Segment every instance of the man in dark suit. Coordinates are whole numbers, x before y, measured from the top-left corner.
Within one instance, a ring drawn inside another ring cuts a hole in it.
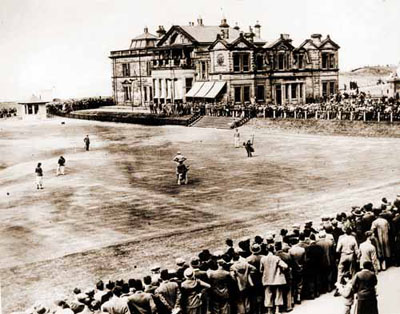
[[[316,244],[316,238],[314,234],[310,234],[310,245],[306,249],[305,256],[306,254],[306,260],[304,270],[304,275],[305,279],[303,292],[304,292],[306,298],[313,299],[320,296],[321,265],[323,264],[323,257],[324,253],[322,248]]]
[[[378,314],[378,308],[376,294],[377,277],[373,271],[373,266],[371,262],[368,261],[363,264],[363,269],[355,275],[352,284],[353,293],[357,293],[357,314]]]
[[[87,134],[85,138],[84,137],[84,142],[86,151],[89,151],[90,141],[89,137]]]

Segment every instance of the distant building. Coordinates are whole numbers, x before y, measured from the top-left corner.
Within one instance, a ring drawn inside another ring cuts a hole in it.
[[[46,104],[49,103],[34,95],[31,95],[33,96],[28,100],[17,103],[21,106],[22,106],[22,110],[19,110],[23,118],[45,118],[47,117]]]
[[[110,52],[113,68],[112,82],[114,98],[117,104],[136,105],[145,105],[151,102],[158,103],[194,102],[198,101],[207,102],[221,101],[235,104],[272,102],[276,104],[303,103],[338,92],[339,69],[338,64],[339,60],[338,51],[340,47],[327,35],[325,39],[319,34],[314,34],[297,47],[293,46],[292,39],[286,34],[281,34],[277,40],[269,43],[261,38],[261,25],[257,23],[247,31],[241,31],[238,26],[230,27],[226,19],[222,19],[220,26],[206,26],[200,17],[196,25],[192,22],[187,25],[174,25],[166,32],[161,25],[155,36],[149,33],[147,27],[143,34],[133,39],[129,49]]]
[[[400,99],[400,63],[398,67],[392,74],[388,80],[389,88],[389,96],[398,99]]]

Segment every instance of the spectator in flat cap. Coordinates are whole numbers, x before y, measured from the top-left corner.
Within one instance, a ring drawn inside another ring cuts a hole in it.
[[[397,194],[396,198],[393,203],[394,206],[398,209],[400,209],[400,194]]]
[[[202,314],[203,295],[211,286],[207,283],[201,280],[196,278],[193,268],[189,268],[185,270],[184,275],[185,279],[182,283],[181,288],[182,297],[181,301],[181,305],[184,313],[189,314]]]
[[[211,259],[211,255],[208,249],[204,249],[206,250],[202,250],[202,252],[200,252],[198,256],[200,261],[204,263],[210,260]]]
[[[152,266],[150,270],[151,270],[151,272],[152,284],[157,287],[160,281],[160,274],[161,266],[158,264],[156,264]]]
[[[181,311],[181,294],[179,286],[176,282],[170,281],[168,269],[163,269],[160,274],[161,283],[159,287],[155,291],[155,295],[159,301],[158,312],[160,314],[168,314],[177,313]]]
[[[177,268],[175,276],[176,276],[179,282],[182,282],[184,279],[184,272],[189,266],[185,261],[185,260],[181,258],[177,258],[176,261]]]
[[[86,294],[88,298],[93,299],[95,292],[95,290],[90,288],[88,289],[86,289],[84,293]]]
[[[355,263],[359,255],[358,245],[356,240],[352,233],[351,228],[347,228],[342,236],[340,236],[336,249],[336,251],[339,255],[338,274],[337,282],[341,282],[342,277],[345,269],[344,264],[347,262],[350,266],[350,273],[354,276],[356,267]]]
[[[90,305],[90,307],[93,313],[101,313],[101,303],[99,301],[95,300],[93,300]]]
[[[373,271],[373,266],[371,262],[367,261],[363,265],[363,269],[356,274],[352,282],[352,288],[355,294],[357,292],[357,297],[356,314],[378,314],[378,308],[376,295],[376,291],[377,279],[376,275]]]
[[[294,306],[292,292],[292,284],[293,286],[292,277],[292,270],[294,267],[294,262],[292,258],[289,253],[283,250],[282,242],[275,242],[275,255],[279,257],[282,261],[286,263],[288,266],[283,272],[285,276],[286,284],[282,286],[283,304],[284,302],[282,309],[288,312],[292,311]]]
[[[322,266],[324,253],[322,248],[316,244],[316,238],[314,232],[310,236],[310,243],[305,252],[306,258],[306,262],[304,266],[304,282],[303,293],[305,298],[312,299],[319,297],[320,293],[320,287]]]
[[[387,264],[391,256],[391,253],[389,239],[389,222],[379,215],[373,222],[371,226],[371,230],[376,236],[378,241],[378,245],[377,249],[378,257],[380,261],[382,270],[386,270]]]
[[[264,298],[264,294],[261,277],[260,268],[260,263],[262,256],[261,254],[262,250],[261,243],[254,243],[250,249],[252,254],[246,259],[248,263],[254,267],[254,271],[250,274],[253,284],[253,286],[249,288],[251,299],[250,297],[251,305],[252,310],[253,308],[253,313],[258,314],[262,313]]]
[[[321,230],[319,233],[319,238],[316,243],[323,251],[323,255],[321,267],[321,284],[320,289],[322,293],[330,292],[334,289],[334,285],[337,278],[333,278],[335,263],[335,252],[334,241],[327,239],[325,230]]]
[[[135,290],[136,279],[132,278],[131,277],[128,281],[130,292],[134,292]]]
[[[232,240],[233,239],[228,238],[225,242],[227,246],[226,252],[224,252],[230,256],[233,256],[234,252],[235,254],[234,244]]]
[[[294,263],[293,264],[293,296],[295,303],[299,304],[301,303],[301,299],[303,287],[303,272],[305,261],[305,248],[299,245],[299,239],[294,237],[291,241],[292,246],[289,250],[289,253]]]
[[[317,233],[317,232],[313,227],[313,222],[311,220],[307,220],[309,221],[306,221],[304,227],[304,231],[308,230],[307,231],[307,232],[309,231],[311,233]]]
[[[56,308],[54,312],[54,314],[74,314],[74,313],[69,307],[67,303],[63,300],[56,300],[55,303]]]
[[[103,300],[104,295],[107,293],[104,289],[104,284],[102,280],[101,280],[96,283],[96,289],[95,293],[93,297],[93,299],[99,301],[100,303],[104,303]]]
[[[143,285],[141,280],[135,280],[135,291],[132,295],[127,298],[127,302],[129,310],[129,313],[142,314],[153,314],[156,310],[156,306],[154,302],[153,298],[151,294],[143,291]]]
[[[359,247],[360,253],[360,266],[362,267],[363,263],[367,261],[371,262],[374,268],[375,274],[376,272],[377,274],[380,269],[380,265],[377,256],[376,247],[372,244],[371,239],[372,235],[373,237],[373,232],[369,231],[367,231],[365,235],[366,236],[366,240],[362,243],[360,245],[360,249]]]
[[[242,239],[244,240],[239,241],[238,245],[241,250],[240,251],[240,255],[244,258],[248,257],[251,254],[250,249],[250,238],[246,237],[248,238]]]
[[[115,286],[115,282],[114,282],[110,280],[109,281],[105,286],[105,287],[108,291],[112,291],[112,290]]]
[[[265,297],[264,306],[268,309],[268,314],[272,314],[275,307],[275,313],[280,313],[280,309],[283,305],[283,286],[287,283],[285,278],[284,271],[288,266],[282,259],[272,253],[272,251],[269,251],[267,256],[262,256],[260,263],[260,271],[262,274],[262,283],[265,289]]]
[[[122,292],[121,298],[122,297],[127,297],[131,295],[129,283],[125,282],[122,286],[121,288]]]
[[[192,257],[190,261],[190,267],[192,268],[196,278],[197,278],[205,282],[208,282],[208,279],[206,271],[200,269],[201,263],[199,258],[197,257]],[[205,256],[209,254],[205,254],[204,256]]]
[[[85,306],[83,303],[76,301],[71,301],[69,305],[71,309],[74,313],[75,314],[82,312],[84,310]]]
[[[250,265],[247,261],[243,259],[239,259],[239,255],[235,255],[233,259],[233,263],[230,271],[231,275],[235,282],[235,290],[237,290],[237,294],[234,301],[236,306],[237,314],[244,314],[249,313],[250,309],[250,291],[253,284],[251,279],[253,273],[257,271],[254,266]]]
[[[118,285],[113,288],[112,293],[112,297],[105,303],[101,307],[104,312],[107,312],[111,314],[129,314],[129,311],[127,302],[128,298],[121,298],[122,292],[122,288]]]
[[[50,309],[42,305],[41,305],[37,304],[39,305],[34,306],[34,312],[32,313],[37,314],[46,314],[50,312]]]
[[[143,287],[144,292],[153,294],[159,285],[159,282],[156,283],[153,281],[151,276],[148,275],[144,277],[143,278],[144,289]]]
[[[209,307],[211,314],[231,314],[230,296],[230,290],[232,286],[232,279],[229,272],[224,269],[225,262],[220,258],[217,263],[218,267],[216,270],[208,270],[207,274],[211,288],[208,292],[209,298]]]
[[[77,288],[74,288],[73,292],[76,296],[77,295],[81,293],[81,289]]]

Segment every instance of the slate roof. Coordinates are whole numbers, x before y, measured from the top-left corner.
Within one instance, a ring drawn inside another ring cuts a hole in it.
[[[49,102],[44,100],[43,100],[38,97],[34,95],[33,95],[27,100],[19,102],[21,104],[43,104]]]
[[[130,49],[140,49],[152,47],[155,47],[156,41],[157,43],[158,38],[157,36],[150,33],[149,33],[147,28],[145,28],[144,33],[132,39],[131,42]]]
[[[207,26],[203,25],[189,26],[183,26],[181,25],[180,27],[197,41],[200,43],[211,43],[215,41],[217,36],[217,34],[221,34],[221,28],[218,26]],[[229,28],[229,36],[228,41],[231,42],[235,40],[239,37],[240,33],[241,32],[233,28]]]

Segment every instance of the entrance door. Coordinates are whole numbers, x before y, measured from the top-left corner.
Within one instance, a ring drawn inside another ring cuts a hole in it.
[[[276,85],[275,89],[276,93],[276,103],[277,105],[281,105],[282,103],[282,90],[281,85]]]

